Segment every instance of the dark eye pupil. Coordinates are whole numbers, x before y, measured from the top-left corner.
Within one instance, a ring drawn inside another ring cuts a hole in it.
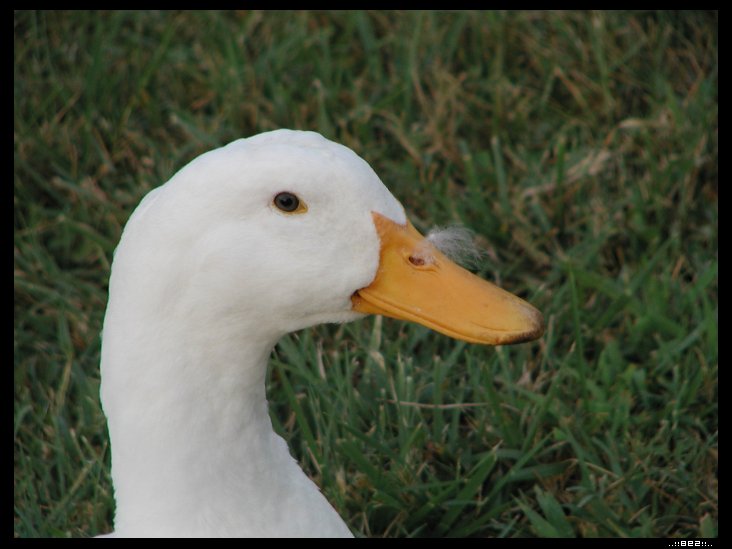
[[[286,212],[290,212],[294,211],[298,208],[299,204],[299,199],[294,194],[287,192],[282,192],[275,196],[274,202],[277,207],[281,210]]]

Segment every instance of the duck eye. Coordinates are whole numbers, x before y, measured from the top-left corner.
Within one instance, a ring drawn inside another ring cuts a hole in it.
[[[288,192],[281,192],[274,197],[274,205],[283,212],[290,213],[298,213],[306,211],[306,207],[295,194]]]

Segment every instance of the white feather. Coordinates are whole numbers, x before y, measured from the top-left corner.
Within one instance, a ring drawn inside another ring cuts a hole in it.
[[[467,268],[478,269],[487,254],[477,244],[475,240],[473,231],[465,227],[457,225],[453,225],[443,228],[439,227],[435,227],[430,230],[426,236],[427,240],[446,256],[453,261]]]

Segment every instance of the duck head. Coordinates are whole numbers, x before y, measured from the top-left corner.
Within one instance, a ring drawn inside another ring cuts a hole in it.
[[[131,286],[118,292],[147,310],[235,326],[244,322],[272,338],[319,323],[351,321],[367,314],[380,314],[421,324],[454,338],[485,345],[515,343],[538,338],[543,332],[543,317],[532,305],[459,267],[428,242],[410,223],[401,204],[392,195],[369,165],[351,150],[313,132],[278,130],[236,141],[195,158],[166,184],[150,193],[130,219],[114,260],[121,264],[128,253],[136,256],[125,267],[139,272],[125,278]],[[128,245],[142,239],[145,246]]]

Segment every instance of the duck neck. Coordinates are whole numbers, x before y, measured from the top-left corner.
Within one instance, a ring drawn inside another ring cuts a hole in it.
[[[283,533],[269,530],[279,523],[278,514],[290,504],[296,506],[313,499],[305,507],[327,507],[326,512],[335,515],[334,511],[292,458],[284,441],[274,433],[268,412],[265,383],[268,356],[280,334],[260,334],[252,327],[247,338],[227,330],[194,330],[176,333],[164,329],[135,334],[134,325],[111,333],[105,330],[102,366],[102,398],[108,421],[112,452],[112,472],[117,506],[115,524],[118,535],[277,535]],[[157,334],[153,346],[149,333]]]

